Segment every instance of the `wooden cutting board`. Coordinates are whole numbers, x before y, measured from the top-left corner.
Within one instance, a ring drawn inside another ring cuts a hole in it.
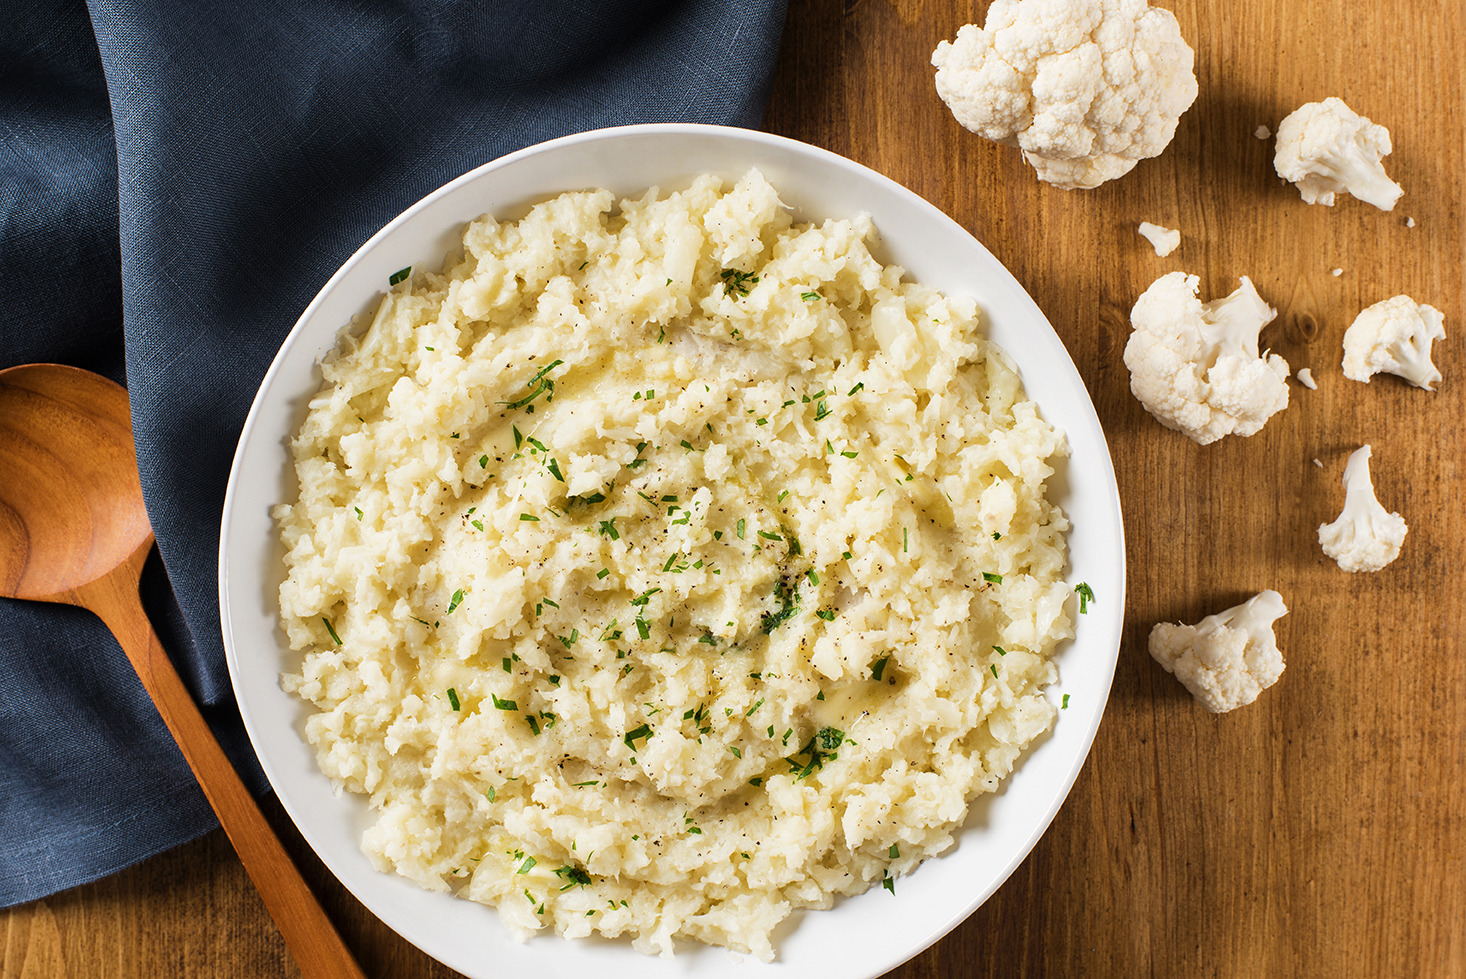
[[[1164,155],[1099,190],[1064,192],[1038,183],[1017,152],[961,130],[934,93],[929,56],[936,43],[984,16],[987,4],[881,0],[792,0],[766,128],[844,154],[916,190],[974,233],[1027,288],[1065,341],[1093,397],[1115,461],[1128,531],[1127,626],[1110,704],[1084,771],[1051,828],[1006,884],[962,926],[892,976],[1383,977],[1466,976],[1466,521],[1462,482],[1466,314],[1466,3],[1422,0],[1385,4],[1340,0],[1165,0],[1195,51],[1200,94]],[[0,977],[295,976],[297,972],[226,842],[217,833],[106,880],[3,913]],[[1262,340],[1295,367],[1311,367],[1318,390],[1292,386],[1290,407],[1256,435],[1201,447],[1152,421],[1130,394],[1122,355],[1133,301],[1159,275],[1178,269],[1199,275],[1205,299],[1223,296],[1246,274],[1280,314]],[[1208,715],[1145,651],[1155,621],[1195,621],[1265,588],[1276,588],[1292,610],[1276,627],[1288,670],[1254,705],[1227,715]],[[1407,192],[1392,214],[1344,198],[1334,207],[1306,206],[1271,170],[1272,143],[1253,136],[1302,103],[1334,95],[1391,130],[1395,147],[1386,167]],[[1341,376],[1341,336],[1359,309],[1402,292],[1444,311],[1448,338],[1435,349],[1445,379],[1433,395],[1383,376],[1366,386]],[[1316,528],[1339,513],[1344,458],[1363,442],[1372,443],[1378,497],[1412,526],[1400,559],[1379,574],[1344,574],[1318,550]],[[293,847],[370,975],[454,976],[384,928],[341,890],[292,834]],[[1163,260],[1135,232],[1141,220],[1181,229],[1181,248]],[[1116,592],[1094,581],[1098,602]]]

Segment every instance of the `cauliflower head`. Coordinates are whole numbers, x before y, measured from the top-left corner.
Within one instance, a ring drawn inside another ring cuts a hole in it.
[[[932,56],[938,93],[961,125],[991,140],[1020,148],[1040,179],[1064,189],[1092,188],[1130,172],[1139,160],[1159,155],[1171,142],[1179,119],[1197,97],[1193,50],[1183,41],[1176,18],[1168,11],[1149,7],[1146,0],[993,0],[982,28],[969,24],[960,29],[954,42],[941,41]]]
[[[1252,703],[1262,690],[1274,684],[1284,671],[1284,660],[1273,633],[1273,623],[1288,611],[1278,592],[1266,589],[1242,604],[1206,618],[1195,626],[1158,622],[1151,631],[1148,651],[1161,666],[1177,677],[1203,707],[1213,713],[1221,713]]]
[[[1378,571],[1397,558],[1409,527],[1399,514],[1386,511],[1375,495],[1369,465],[1372,453],[1371,446],[1366,444],[1350,455],[1342,480],[1345,490],[1345,501],[1342,513],[1333,523],[1323,524],[1318,528],[1318,540],[1325,554],[1336,561],[1347,572]]]
[[[1383,372],[1398,375],[1417,387],[1434,391],[1433,385],[1442,379],[1431,358],[1431,348],[1434,340],[1445,338],[1443,313],[1428,304],[1417,304],[1408,296],[1400,295],[1372,305],[1359,314],[1345,333],[1343,340],[1343,368],[1346,378],[1367,383],[1374,374]]]
[[[1204,445],[1230,434],[1249,436],[1260,430],[1269,417],[1287,406],[1289,366],[1276,354],[1258,354],[1258,334],[1277,314],[1260,298],[1248,277],[1241,277],[1241,286],[1226,298],[1204,304],[1198,299],[1199,277],[1174,271],[1157,279],[1140,297],[1131,311],[1132,332],[1123,359],[1131,374],[1131,391],[1156,420]]]
[[[1321,102],[1306,103],[1285,118],[1278,129],[1274,164],[1277,174],[1297,186],[1304,202],[1333,206],[1335,193],[1345,193],[1389,212],[1404,191],[1386,175],[1380,160],[1391,152],[1391,139],[1387,129],[1354,112],[1341,99],[1329,97]]]

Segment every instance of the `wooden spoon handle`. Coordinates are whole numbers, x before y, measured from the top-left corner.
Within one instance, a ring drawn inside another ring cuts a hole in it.
[[[112,574],[72,592],[73,602],[95,612],[116,636],[180,748],[281,933],[303,975],[309,979],[365,979],[362,972],[219,745],[154,632],[138,597],[138,575],[152,545],[151,537],[125,565]]]

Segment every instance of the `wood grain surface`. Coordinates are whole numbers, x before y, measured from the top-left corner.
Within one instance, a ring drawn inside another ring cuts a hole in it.
[[[1127,623],[1111,700],[1085,769],[1047,834],[1003,887],[950,936],[890,974],[902,978],[1007,976],[1444,977],[1466,975],[1466,609],[1461,429],[1466,412],[1466,205],[1466,4],[1426,0],[1381,4],[1342,0],[1166,1],[1195,51],[1200,94],[1166,153],[1096,191],[1065,192],[1038,184],[1018,153],[961,130],[934,93],[929,52],[966,22],[981,22],[988,4],[898,0],[793,0],[765,128],[842,153],[903,183],[945,210],[989,247],[1031,293],[1069,348],[1103,422],[1118,474],[1127,526]],[[299,975],[226,841],[217,833],[97,883],[3,912],[0,979]],[[1130,394],[1122,356],[1131,304],[1156,276],[1177,269],[1200,275],[1204,298],[1223,296],[1246,274],[1280,314],[1262,340],[1295,367],[1312,367],[1318,391],[1292,386],[1290,406],[1256,435],[1201,447],[1153,422]],[[1145,652],[1154,621],[1194,621],[1265,588],[1277,588],[1292,611],[1276,625],[1288,670],[1255,704],[1227,715],[1209,715]],[[1305,205],[1271,170],[1272,143],[1252,136],[1302,103],[1335,95],[1392,131],[1388,171],[1407,191],[1392,214],[1344,198],[1333,208]],[[1384,376],[1365,386],[1342,377],[1340,338],[1359,309],[1402,292],[1444,311],[1448,338],[1435,347],[1444,382],[1431,394]],[[1379,574],[1345,574],[1318,550],[1315,528],[1339,514],[1343,460],[1361,443],[1372,443],[1378,497],[1412,526],[1400,559]],[[266,804],[369,976],[453,976],[371,918],[313,860],[271,799]],[[1134,231],[1143,219],[1182,230],[1182,247],[1163,260]]]

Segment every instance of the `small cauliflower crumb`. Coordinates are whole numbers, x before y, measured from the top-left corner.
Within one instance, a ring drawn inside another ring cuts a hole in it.
[[[1317,390],[1317,384],[1312,375],[1311,369],[1307,367],[1302,367],[1296,373],[1296,378],[1302,385],[1311,390]]]
[[[1277,591],[1265,590],[1242,604],[1206,618],[1194,626],[1162,622],[1154,625],[1149,638],[1149,652],[1162,667],[1177,677],[1203,707],[1213,713],[1222,713],[1252,703],[1262,691],[1276,682],[1286,667],[1273,632],[1273,623],[1288,611]]]
[[[1333,268],[1330,274],[1335,277],[1340,277],[1344,273],[1342,268]]]
[[[1323,464],[1318,458],[1314,458],[1312,461],[1316,468],[1322,468]]]
[[[1179,230],[1173,230],[1148,222],[1142,222],[1138,228],[1139,234],[1150,241],[1157,257],[1165,257],[1171,254],[1179,245],[1181,238]]]
[[[1193,52],[1181,36],[1177,20],[1170,11],[1151,7],[1143,0],[995,0],[988,9],[984,26],[964,25],[952,41],[942,41],[932,54],[937,92],[960,124],[989,140],[1019,148],[1040,179],[1063,189],[1089,189],[1128,173],[1142,159],[1158,156],[1172,141],[1178,120],[1198,95]]]
[[[1296,185],[1305,203],[1332,206],[1336,193],[1345,193],[1388,212],[1404,192],[1386,174],[1379,160],[1391,152],[1390,134],[1387,129],[1354,112],[1340,99],[1328,98],[1320,102],[1306,103],[1283,120],[1279,128],[1274,164],[1278,175]]]
[[[1287,406],[1289,366],[1276,354],[1258,355],[1259,332],[1277,313],[1262,300],[1247,277],[1241,277],[1241,286],[1227,297],[1205,304],[1198,299],[1199,277],[1178,271],[1159,277],[1138,299],[1130,314],[1133,331],[1124,353],[1124,361],[1131,374],[1131,392],[1160,423],[1206,445],[1229,434],[1248,436],[1260,430],[1269,417]]]
[[[1267,125],[1259,125],[1254,132],[1254,136],[1259,140],[1267,140],[1271,135],[1271,131]]]
[[[1386,511],[1375,495],[1369,468],[1371,446],[1366,444],[1350,455],[1342,480],[1345,490],[1345,503],[1340,515],[1333,523],[1319,525],[1318,540],[1325,554],[1334,559],[1343,570],[1353,572],[1380,570],[1397,557],[1409,527],[1400,514]]]
[[[1417,304],[1409,296],[1399,295],[1372,305],[1361,312],[1345,333],[1343,340],[1343,367],[1346,378],[1367,383],[1377,373],[1392,373],[1423,389],[1434,391],[1433,385],[1442,379],[1431,358],[1433,340],[1444,339],[1443,313],[1428,304]]]
[[[1404,225],[1408,228],[1414,228],[1416,225],[1415,221],[1413,217],[1407,217]]]

